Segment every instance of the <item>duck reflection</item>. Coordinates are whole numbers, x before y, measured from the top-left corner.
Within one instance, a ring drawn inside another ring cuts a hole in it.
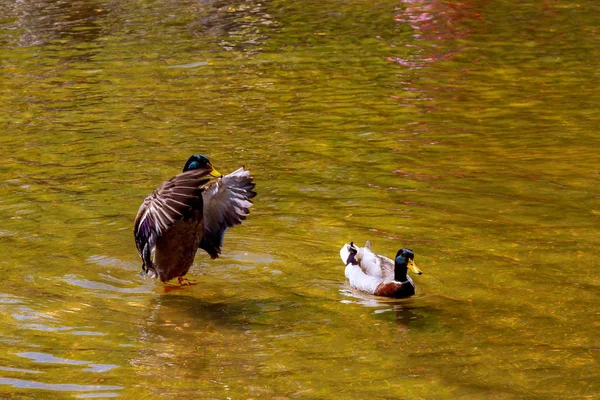
[[[425,323],[423,312],[424,310],[414,306],[410,304],[396,304],[392,306],[392,311],[395,316],[395,320],[399,326],[405,330],[407,330],[410,324],[414,328],[419,327],[423,327]]]
[[[222,390],[221,383],[236,375],[254,375],[258,373],[257,357],[268,353],[267,342],[259,340],[258,335],[263,331],[261,321],[263,316],[282,306],[267,300],[234,300],[230,297],[219,293],[218,289],[203,287],[202,293],[194,292],[197,287],[186,287],[179,292],[173,291],[166,294],[160,294],[152,298],[145,315],[138,325],[140,347],[134,359],[130,360],[130,364],[134,366],[138,375],[152,383],[152,390],[158,395],[169,388],[173,379],[180,379],[183,385],[190,381],[190,391],[200,383],[209,390]],[[165,367],[169,370],[168,377],[163,374]]]
[[[378,296],[369,295],[353,290],[349,287],[341,289],[341,293],[345,296],[353,298],[353,300],[343,300],[341,302],[359,304],[366,307],[375,308],[374,313],[378,319],[389,321],[392,318],[399,326],[401,331],[405,331],[410,325],[413,327],[423,326],[426,322],[424,320],[424,315],[433,311],[423,304],[416,305],[416,299],[395,299]]]

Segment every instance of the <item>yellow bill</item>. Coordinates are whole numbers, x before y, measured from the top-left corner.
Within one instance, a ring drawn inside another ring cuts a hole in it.
[[[418,274],[422,274],[422,271],[418,269],[414,261],[415,260],[409,259],[408,261],[408,267],[413,273]]]
[[[210,173],[209,174],[209,175],[214,177],[217,178],[219,178],[223,175],[211,166],[212,169]]]

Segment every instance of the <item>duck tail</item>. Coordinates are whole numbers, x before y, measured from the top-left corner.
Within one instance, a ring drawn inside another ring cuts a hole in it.
[[[355,265],[359,265],[357,259],[356,261],[357,249],[352,241],[350,244],[345,244],[340,250],[340,256],[345,265],[351,264]]]

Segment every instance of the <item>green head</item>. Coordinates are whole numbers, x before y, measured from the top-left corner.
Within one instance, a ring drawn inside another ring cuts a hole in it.
[[[397,252],[395,260],[395,280],[399,280],[402,281],[406,279],[406,273],[409,268],[413,273],[421,275],[422,273],[417,267],[414,261],[414,253],[411,249],[403,248]]]
[[[183,173],[191,170],[200,169],[206,169],[210,170],[209,176],[210,175],[217,178],[222,176],[217,170],[213,168],[208,158],[201,154],[193,154],[188,160],[183,169]]]

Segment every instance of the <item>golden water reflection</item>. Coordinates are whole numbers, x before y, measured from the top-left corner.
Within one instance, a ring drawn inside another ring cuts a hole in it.
[[[592,273],[598,262],[598,160],[597,20],[591,0],[576,5],[562,1],[517,3],[512,1],[451,3],[420,1],[339,3],[233,2],[0,2],[0,33],[3,89],[0,93],[0,221],[0,269],[3,279],[0,302],[0,397],[15,398],[423,398],[593,398],[598,392],[598,278]],[[214,261],[199,253],[186,286],[162,285],[138,275],[141,265],[131,235],[133,217],[142,199],[161,182],[179,171],[187,156],[203,151],[223,173],[245,164],[256,178],[258,195],[249,220],[227,233],[222,257]],[[350,241],[372,241],[376,251],[391,255],[401,246],[410,246],[427,272],[416,278],[417,295],[407,300],[386,300],[356,293],[347,285],[336,249]]]

